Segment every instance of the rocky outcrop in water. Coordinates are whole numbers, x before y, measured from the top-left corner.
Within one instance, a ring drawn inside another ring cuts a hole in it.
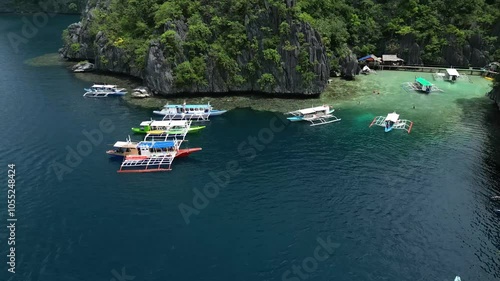
[[[492,89],[491,91],[487,93],[487,96],[495,102],[500,109],[500,91],[499,87]]]
[[[349,55],[345,57],[340,59],[340,63],[341,67],[340,66],[341,73],[341,77],[350,80],[354,79],[356,75],[360,73],[360,67],[358,63],[358,60],[355,54],[351,53]]]
[[[83,61],[78,63],[72,67],[73,72],[89,72],[94,71],[94,64],[87,61]]]
[[[310,25],[287,16],[265,1],[260,2],[262,14],[251,20],[248,14],[244,19],[244,33],[248,41],[257,42],[257,49],[249,47],[240,49],[235,59],[237,69],[241,69],[238,82],[232,78],[235,74],[222,65],[217,58],[208,54],[203,56],[206,67],[202,78],[206,83],[180,83],[176,78],[176,67],[185,62],[189,62],[192,58],[187,51],[180,49],[175,52],[175,61],[172,61],[172,54],[161,40],[152,40],[146,53],[145,66],[139,67],[131,62],[131,54],[109,41],[105,30],[100,30],[95,37],[91,35],[90,25],[93,19],[93,13],[98,9],[104,10],[109,5],[109,1],[98,1],[93,4],[89,4],[85,10],[81,22],[70,25],[64,36],[64,45],[60,52],[63,57],[72,60],[93,60],[97,70],[130,75],[141,78],[151,90],[164,94],[187,93],[260,92],[276,94],[318,94],[322,92],[329,77],[330,68],[325,49],[320,36]],[[176,41],[180,47],[186,42],[189,26],[186,20],[177,20],[165,24],[163,32],[174,31]],[[269,36],[276,36],[280,39],[270,57],[259,57]],[[285,23],[288,28],[286,33],[281,32],[280,27]],[[295,0],[287,0],[288,7],[295,5]],[[258,66],[250,71],[247,66],[251,64]]]
[[[146,98],[152,96],[152,94],[149,88],[148,87],[140,86],[141,87],[134,88],[131,93],[131,97],[134,98]]]

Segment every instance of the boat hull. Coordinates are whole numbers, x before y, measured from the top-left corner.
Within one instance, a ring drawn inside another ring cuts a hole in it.
[[[288,120],[292,122],[305,121],[310,121],[303,116],[293,116],[291,117],[287,117],[287,121]],[[333,109],[331,110],[329,110],[328,114],[333,114],[335,110]]]
[[[288,117],[287,119],[292,122],[303,121],[304,121],[303,117],[299,117],[296,116],[292,117]]]
[[[221,115],[227,112],[227,110],[213,110],[210,112],[210,116],[216,116]]]
[[[134,133],[141,134],[161,134],[165,132],[166,131],[160,130],[155,130],[147,131],[143,129],[139,128],[132,128],[132,130]],[[197,132],[205,128],[207,126],[193,126],[189,128],[188,133],[192,133]],[[183,130],[179,130],[173,129],[175,130],[168,130],[167,133],[170,134],[180,134],[184,131]]]
[[[195,113],[175,114],[171,114],[161,111],[153,111],[153,113],[159,115],[164,116],[168,116],[171,118],[182,118],[189,119],[189,117],[193,117],[206,116],[216,116],[221,115],[227,112],[227,110],[212,110],[211,112],[207,113]]]
[[[114,97],[118,97],[126,95],[126,92],[115,92],[111,93],[101,92],[87,92],[82,96],[92,98],[97,98]]]
[[[202,148],[190,148],[186,149],[180,149],[176,155],[176,158],[185,157],[189,156],[192,153],[197,152],[202,150]]]
[[[202,150],[202,148],[188,148],[184,149],[179,149],[175,157],[177,158],[186,157],[190,155],[192,153],[197,152]],[[105,152],[110,156],[116,158],[122,158],[126,156],[132,157],[143,158],[148,158],[145,156],[136,155],[132,154],[120,153],[113,150],[109,150]]]
[[[117,151],[112,150],[108,150],[107,152],[106,150],[106,154],[107,154],[112,157],[115,158],[122,158],[127,155],[124,155],[126,154],[115,152]]]

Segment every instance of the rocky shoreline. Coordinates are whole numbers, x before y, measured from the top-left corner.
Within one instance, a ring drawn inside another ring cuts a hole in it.
[[[500,110],[500,89],[496,88],[494,88],[489,92],[488,91],[487,96],[496,103]]]

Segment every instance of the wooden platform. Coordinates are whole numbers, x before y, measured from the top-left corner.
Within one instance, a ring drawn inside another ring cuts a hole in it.
[[[426,72],[433,73],[442,71],[445,72],[445,70],[451,67],[443,67],[421,66],[414,66],[404,65],[400,66],[396,65],[380,65],[380,70],[392,70],[407,71],[422,72]],[[471,75],[477,75],[479,76],[485,72],[487,72],[487,70],[480,69],[474,68],[454,68],[461,73],[465,73]]]

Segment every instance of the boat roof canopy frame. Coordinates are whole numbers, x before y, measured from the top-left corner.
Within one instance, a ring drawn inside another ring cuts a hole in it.
[[[417,82],[424,86],[432,86],[432,83],[431,83],[425,79],[421,77],[417,77],[419,78],[416,78],[416,82]]]
[[[311,114],[317,112],[321,112],[326,110],[330,108],[328,105],[322,105],[324,106],[320,106],[309,108],[303,109],[290,112],[290,114],[303,114],[303,115],[307,114]]]
[[[211,105],[209,104],[200,104],[186,105],[178,104],[170,105],[168,104],[163,107],[165,108],[179,108],[196,109],[196,108],[203,109],[210,109],[211,107]]]
[[[447,74],[451,76],[455,76],[459,77],[460,75],[456,69],[450,68],[451,69],[446,69],[446,72],[449,73]]]
[[[398,114],[394,112],[393,113],[389,113],[385,119],[387,121],[397,122],[399,119],[399,114]]]
[[[144,147],[160,149],[163,148],[171,148],[175,147],[176,142],[174,141],[158,141],[154,142],[148,141],[143,141],[138,144],[138,147]]]
[[[136,146],[136,142],[135,144],[131,142],[127,141],[118,141],[112,146],[119,148],[135,148]]]

